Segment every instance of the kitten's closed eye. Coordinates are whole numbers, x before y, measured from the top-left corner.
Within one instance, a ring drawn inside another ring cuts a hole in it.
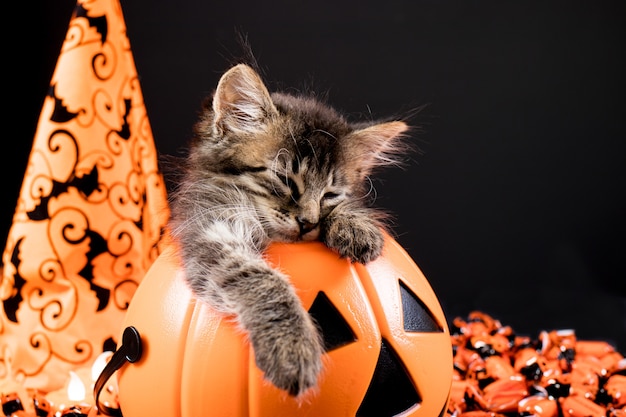
[[[234,165],[224,167],[223,171],[228,174],[235,175],[240,175],[246,173],[256,173],[263,172],[267,170],[267,168],[263,166],[256,166]]]
[[[284,185],[288,188],[292,198],[296,201],[300,198],[301,194],[297,184],[293,179],[286,175],[278,175],[278,177]]]
[[[340,194],[335,192],[326,192],[323,196],[322,198],[325,200],[332,200],[337,198],[340,197]]]

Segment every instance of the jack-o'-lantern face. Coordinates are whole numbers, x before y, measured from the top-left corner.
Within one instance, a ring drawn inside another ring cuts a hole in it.
[[[135,327],[141,335],[144,346],[143,356],[138,362],[126,365],[119,372],[120,405],[125,417],[141,417],[146,415],[191,416],[211,415],[245,417],[278,416],[362,417],[409,416],[441,416],[445,414],[452,377],[452,351],[449,333],[443,312],[430,286],[415,264],[395,241],[388,237],[383,256],[368,265],[350,264],[318,242],[274,245],[266,252],[269,262],[290,276],[303,305],[317,321],[325,342],[324,368],[317,391],[301,399],[294,399],[265,380],[254,362],[254,355],[244,335],[230,321],[194,299],[185,283],[174,254],[168,250],[156,261],[133,298],[124,325]]]

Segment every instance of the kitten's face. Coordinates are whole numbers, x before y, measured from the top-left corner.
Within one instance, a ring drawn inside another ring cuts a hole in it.
[[[259,216],[269,237],[281,241],[314,240],[319,237],[320,227],[326,217],[336,206],[353,198],[357,191],[354,184],[350,184],[345,168],[339,165],[334,151],[322,152],[324,146],[317,146],[319,153],[314,152],[317,141],[313,138],[308,138],[305,147],[312,149],[306,153],[294,146],[280,148],[272,159],[268,159],[262,169],[255,170],[239,180],[244,180],[247,188],[254,190],[251,194]]]
[[[360,126],[351,125],[335,110],[312,98],[277,93],[270,95],[257,73],[246,65],[238,65],[230,70],[221,78],[211,103],[196,126],[195,164],[206,170],[209,178],[219,177],[243,190],[252,202],[267,234],[271,239],[281,241],[315,240],[319,237],[325,218],[340,204],[351,203],[363,198],[367,176],[376,166],[393,162],[390,157],[398,151],[395,140],[407,129],[406,123],[398,121]]]

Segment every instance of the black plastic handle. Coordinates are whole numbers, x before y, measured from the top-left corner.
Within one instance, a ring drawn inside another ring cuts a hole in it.
[[[137,361],[141,358],[142,350],[141,336],[134,326],[130,326],[124,329],[121,346],[115,352],[99,376],[94,387],[94,396],[97,408],[101,412],[106,415],[114,417],[123,417],[121,409],[108,406],[100,403],[100,394],[107,382],[113,375],[118,370],[127,362],[133,363]]]

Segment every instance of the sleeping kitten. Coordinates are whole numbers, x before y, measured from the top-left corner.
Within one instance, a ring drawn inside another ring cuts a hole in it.
[[[187,280],[196,297],[220,311],[234,316],[241,328],[247,332],[254,351],[256,363],[268,380],[291,395],[297,396],[315,386],[322,367],[323,342],[314,322],[300,302],[286,275],[268,266],[263,258],[263,251],[273,241],[291,242],[319,240],[351,262],[367,263],[380,255],[383,247],[381,215],[365,203],[371,187],[367,177],[375,167],[395,162],[407,124],[401,121],[363,124],[352,124],[336,111],[313,98],[279,93],[270,94],[260,77],[251,67],[241,64],[227,71],[220,80],[211,102],[204,107],[196,126],[183,180],[173,194],[170,229],[179,247]]]

